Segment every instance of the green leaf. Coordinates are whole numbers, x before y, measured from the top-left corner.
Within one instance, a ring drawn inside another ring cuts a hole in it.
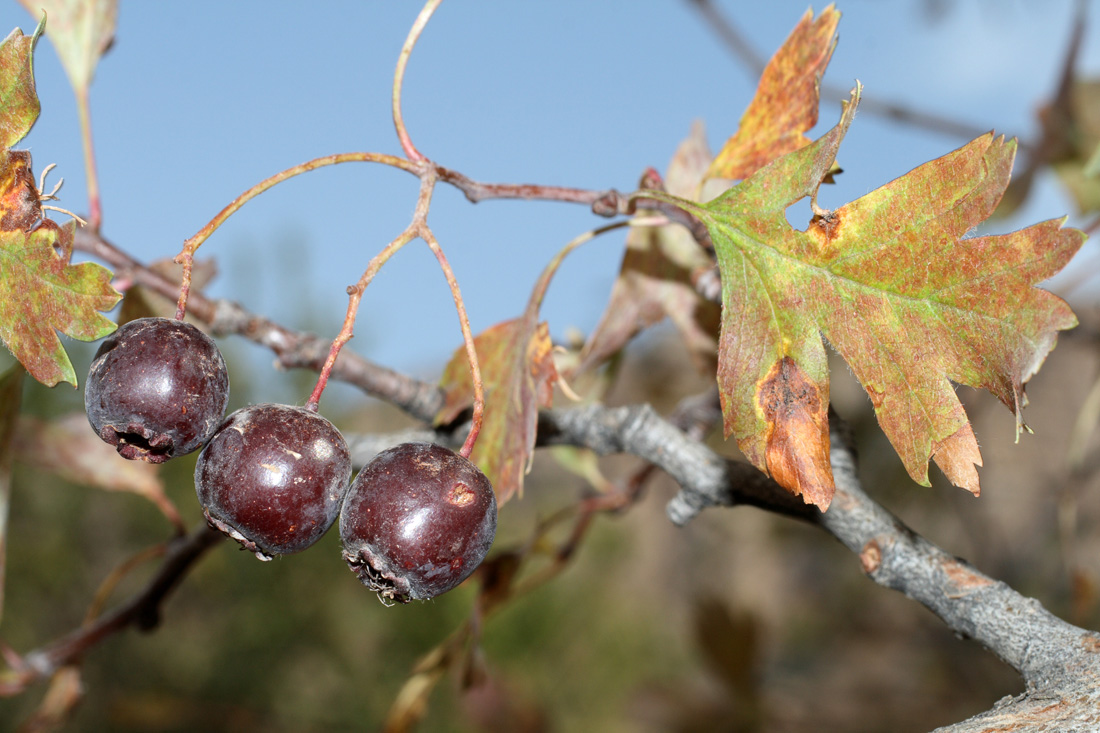
[[[113,42],[117,18],[117,0],[18,0],[34,17],[44,11],[49,20],[47,34],[54,45],[74,89],[79,93],[84,93],[90,84],[99,58],[105,53]]]
[[[977,494],[980,451],[954,385],[961,384],[989,390],[1015,412],[1022,427],[1023,387],[1055,344],[1057,331],[1076,326],[1076,317],[1061,299],[1034,286],[1059,271],[1082,245],[1086,235],[1050,220],[1007,235],[971,237],[965,235],[992,213],[1008,184],[1016,144],[987,134],[833,212],[818,211],[805,232],[791,228],[784,212],[796,201],[816,194],[853,116],[859,93],[858,87],[838,126],[814,143],[777,160],[705,206],[681,202],[705,224],[714,243],[724,288],[718,376],[727,435],[734,435],[746,456],[790,491],[825,509],[833,494],[827,416],[829,385],[824,338],[846,361],[871,398],[879,422],[913,479],[927,486],[927,462],[933,458],[952,482]]]
[[[15,428],[20,409],[24,370],[18,363],[0,376],[0,616],[2,616],[4,596],[6,559],[6,541],[11,492],[11,475],[13,460],[13,451],[12,446],[15,435]]]
[[[27,135],[39,115],[40,106],[35,87],[33,68],[33,49],[44,27],[44,19],[31,37],[24,36],[19,28],[13,30],[0,46],[0,148],[9,148]]]
[[[111,272],[96,263],[69,264],[74,223],[70,222],[62,227],[48,220],[32,231],[0,231],[0,338],[34,378],[50,387],[63,380],[76,386],[77,382],[72,365],[55,331],[83,341],[94,341],[111,333],[117,326],[99,312],[112,309],[122,296],[110,285]]]

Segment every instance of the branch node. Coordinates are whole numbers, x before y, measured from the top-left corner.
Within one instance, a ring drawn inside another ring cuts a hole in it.
[[[882,550],[876,538],[867,542],[860,551],[859,557],[864,574],[871,575],[880,567],[882,560]]]

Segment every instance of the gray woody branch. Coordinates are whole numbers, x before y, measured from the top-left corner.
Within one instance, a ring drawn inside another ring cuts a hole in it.
[[[856,554],[868,576],[876,583],[897,590],[927,607],[959,635],[979,642],[1019,672],[1027,684],[1027,691],[1019,697],[1002,699],[992,710],[941,730],[956,733],[997,730],[1061,731],[1100,731],[1100,634],[1073,626],[1049,613],[1037,600],[1022,596],[1004,583],[992,579],[913,532],[862,490],[851,446],[836,430],[832,436],[831,457],[837,491],[829,510],[823,514],[803,504],[751,467],[724,459],[662,419],[648,405],[612,409],[596,406],[547,413],[543,421],[551,432],[548,441],[584,445],[602,454],[625,452],[645,458],[667,472],[682,488],[666,509],[672,521],[682,526],[709,506],[751,505],[816,523]]]

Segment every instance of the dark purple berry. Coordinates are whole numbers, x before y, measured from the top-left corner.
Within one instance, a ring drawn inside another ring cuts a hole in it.
[[[272,404],[257,404],[237,410],[226,419],[200,454],[195,471],[195,483],[199,501],[209,524],[231,537],[262,560],[270,560],[272,556],[300,552],[317,542],[336,520],[351,477],[351,462],[346,442],[332,423],[309,408]]]
[[[182,321],[163,318],[141,318],[122,325],[101,344],[91,366],[85,388],[86,413],[93,428],[104,441],[115,446],[122,457],[157,463],[195,451],[210,438],[223,418],[229,395],[229,381],[225,363],[214,341],[196,327]]]
[[[456,587],[475,570],[487,554],[495,535],[497,512],[494,491],[488,479],[474,464],[443,446],[425,443],[406,443],[379,453],[357,476],[347,495],[339,518],[344,560],[366,586],[377,593],[384,603],[429,599]]]

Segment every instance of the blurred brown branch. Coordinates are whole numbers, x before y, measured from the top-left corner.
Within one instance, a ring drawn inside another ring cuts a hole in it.
[[[19,694],[32,684],[50,677],[56,672],[78,660],[87,651],[111,635],[131,626],[150,631],[159,624],[161,604],[206,551],[224,539],[223,535],[203,524],[188,534],[169,543],[165,557],[158,570],[142,591],[113,611],[80,627],[69,634],[41,648],[20,656],[5,647],[4,656],[10,670],[0,677],[0,697]]]

